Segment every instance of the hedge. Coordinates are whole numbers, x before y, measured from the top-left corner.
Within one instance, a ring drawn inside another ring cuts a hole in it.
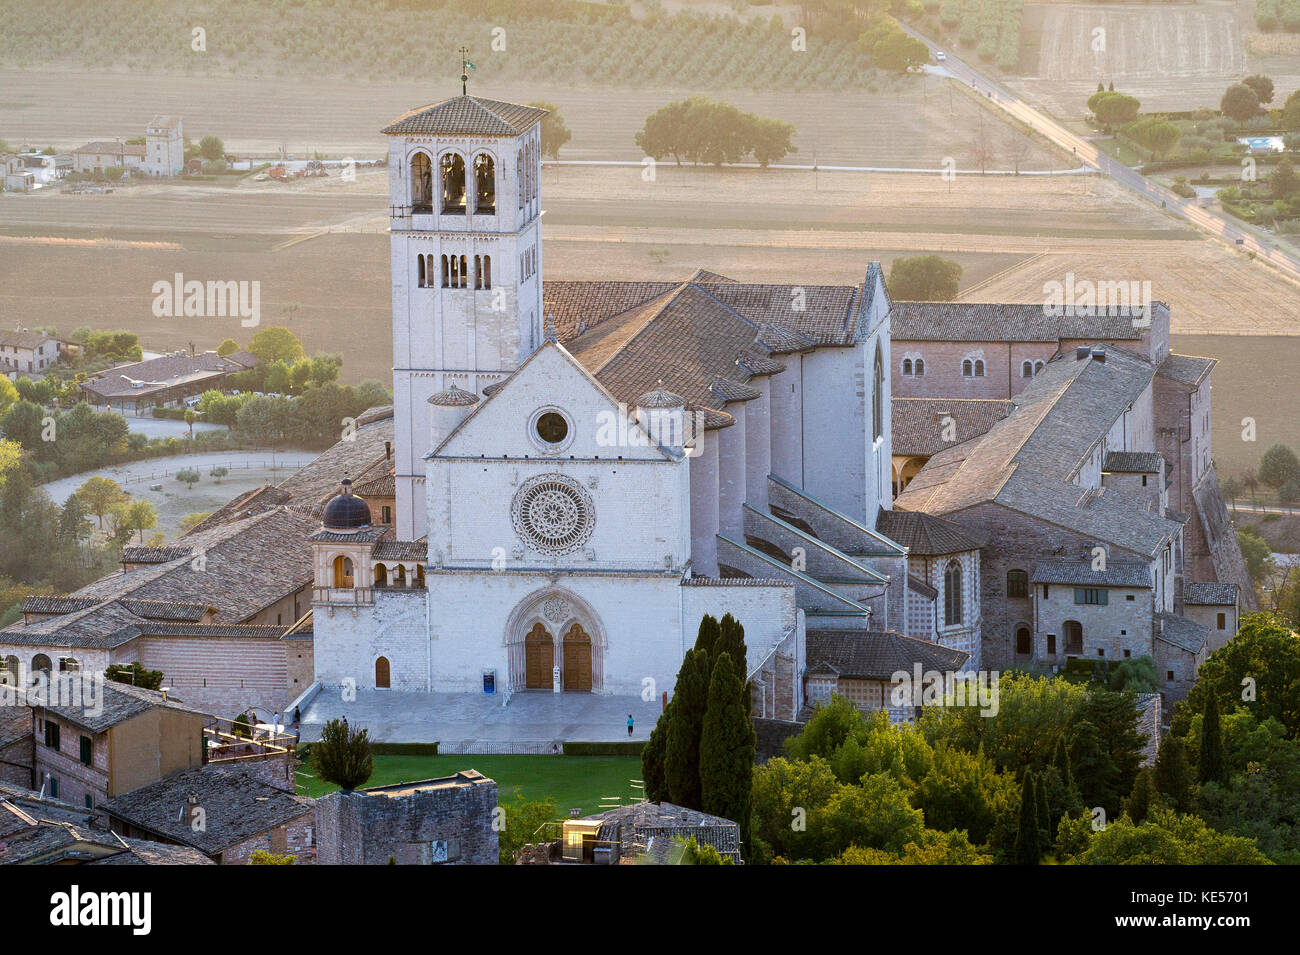
[[[646,742],[631,740],[625,741],[591,742],[567,741],[562,744],[563,755],[589,756],[640,756]]]
[[[381,756],[438,756],[438,742],[372,742],[371,747],[372,755]],[[309,761],[312,743],[300,743],[296,750],[297,757],[303,761]]]

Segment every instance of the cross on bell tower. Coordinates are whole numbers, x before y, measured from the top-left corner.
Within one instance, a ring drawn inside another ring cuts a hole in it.
[[[467,84],[469,77],[469,69],[476,69],[476,66],[468,60],[468,48],[463,46],[457,51],[461,54],[462,62],[461,78],[462,84],[462,95],[467,95]]]

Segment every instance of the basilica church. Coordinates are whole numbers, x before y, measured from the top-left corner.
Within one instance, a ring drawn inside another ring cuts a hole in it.
[[[840,286],[741,282],[705,269],[668,281],[545,281],[541,232],[541,109],[463,95],[405,113],[382,130],[388,137],[394,362],[392,437],[380,462],[326,503],[312,543],[315,685],[445,693],[592,693],[657,698],[669,688],[704,615],[732,614],[744,625],[755,714],[791,720],[833,692],[907,720],[916,709],[888,692],[898,671],[955,673],[1025,664],[1048,669],[1150,656],[1172,700],[1185,694],[1206,654],[1235,634],[1238,611],[1254,600],[1210,458],[1210,376],[1215,360],[1171,353],[1169,308],[1154,302],[1150,317],[1048,313],[1040,304],[890,303],[879,264],[867,263],[859,283]]]
[[[547,690],[623,694],[670,686],[704,614],[732,614],[743,623],[761,710],[791,714],[802,706],[807,631],[912,634],[951,648],[950,663],[978,657],[977,545],[955,533],[963,550],[909,580],[909,549],[877,529],[892,500],[889,304],[879,267],[871,263],[857,285],[748,284],[702,270],[675,281],[545,281],[542,268],[540,126],[544,110],[465,95],[406,113],[388,126],[395,397],[391,527],[371,518],[350,486],[328,505],[316,535],[315,665],[317,682],[444,692]],[[951,621],[935,618],[941,588],[947,589]]]

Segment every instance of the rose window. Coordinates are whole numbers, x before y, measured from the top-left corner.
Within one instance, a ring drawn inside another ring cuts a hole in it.
[[[558,556],[575,552],[589,539],[594,529],[594,511],[590,498],[577,482],[560,474],[537,476],[526,482],[516,494],[512,504],[512,517],[516,533],[532,549],[543,554]]]

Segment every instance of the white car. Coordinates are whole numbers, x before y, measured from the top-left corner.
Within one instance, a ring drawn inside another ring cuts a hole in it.
[[[941,62],[946,61],[946,54],[942,51],[936,51],[935,56],[936,61]]]

